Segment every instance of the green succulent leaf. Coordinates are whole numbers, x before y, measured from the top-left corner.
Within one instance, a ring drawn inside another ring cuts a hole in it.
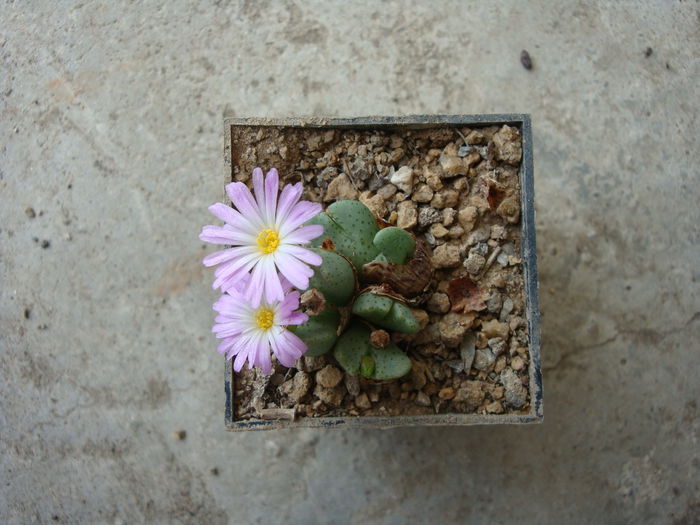
[[[323,294],[327,302],[334,306],[343,306],[347,304],[355,293],[356,281],[355,273],[353,267],[346,259],[334,252],[318,248],[310,248],[311,251],[319,255],[322,259],[322,264],[314,268],[314,274],[309,281],[309,289],[315,288]]]
[[[312,241],[312,246],[319,247],[326,238],[330,238],[334,245],[336,250],[348,258],[360,273],[363,265],[375,259],[379,252],[373,241],[378,229],[375,218],[367,207],[359,201],[343,200],[331,204],[325,212],[320,213],[308,221],[307,224],[321,224],[324,228],[324,234]]]
[[[360,373],[363,377],[370,378],[373,376],[376,368],[376,362],[372,355],[366,354],[361,358],[360,367]]]
[[[374,368],[373,372],[368,378],[376,380],[386,380],[395,379],[404,376],[411,370],[412,364],[410,359],[399,347],[391,343],[383,349],[372,348],[371,353],[374,363]]]
[[[365,292],[356,299],[353,305],[352,312],[376,325],[389,330],[406,333],[417,333],[420,328],[419,323],[409,308],[402,303],[390,297],[375,294],[371,292]]]
[[[328,352],[333,346],[338,339],[337,332],[340,321],[340,315],[337,310],[330,308],[326,308],[317,315],[309,317],[308,321],[300,325],[291,325],[287,328],[294,333],[306,343],[308,348],[304,355],[311,356],[319,356]]]
[[[354,320],[343,334],[339,337],[334,349],[334,356],[343,369],[349,374],[354,375],[359,374],[363,356],[367,355],[371,349],[370,340],[370,329],[363,323]]]
[[[343,369],[348,373],[352,375],[360,374],[364,377],[375,380],[389,380],[401,377],[410,371],[412,364],[407,355],[393,343],[381,349],[375,348],[370,344],[371,329],[362,322],[354,321],[345,333],[340,336],[334,350],[334,356]]]
[[[373,240],[373,245],[386,257],[384,258],[390,262],[402,265],[412,258],[416,247],[416,242],[413,236],[405,230],[393,226],[379,230],[376,234]]]
[[[353,305],[352,311],[354,315],[358,315],[370,321],[379,321],[385,318],[389,313],[393,305],[393,300],[389,297],[367,292],[358,296]]]

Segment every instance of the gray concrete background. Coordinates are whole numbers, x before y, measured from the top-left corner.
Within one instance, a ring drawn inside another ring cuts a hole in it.
[[[698,2],[511,2],[238,2],[228,7],[222,2],[3,2],[1,9],[0,137],[0,522],[5,523],[621,523],[700,524],[699,235],[698,189],[700,16]],[[238,116],[359,116],[380,114],[525,112],[533,114],[543,333],[545,423],[539,426],[347,431],[302,430],[232,435],[223,430],[222,362],[210,333],[211,275],[199,265],[205,251],[196,237],[221,189],[222,114],[226,108]],[[518,61],[522,48],[530,50],[535,70],[526,72]],[[188,433],[183,441],[172,436],[180,428]],[[29,205],[38,213],[33,220],[24,214]]]

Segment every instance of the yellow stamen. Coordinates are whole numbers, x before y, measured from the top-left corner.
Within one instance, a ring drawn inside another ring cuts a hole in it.
[[[271,253],[275,251],[279,245],[280,241],[278,233],[270,229],[263,229],[259,234],[257,238],[257,243],[260,249],[263,253],[267,254]]]
[[[261,308],[256,315],[256,321],[260,329],[266,330],[272,327],[274,323],[274,313],[272,310],[265,308]]]

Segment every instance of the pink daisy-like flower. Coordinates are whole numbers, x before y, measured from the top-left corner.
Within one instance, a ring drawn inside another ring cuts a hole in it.
[[[308,265],[320,265],[322,261],[320,256],[302,247],[323,233],[323,227],[319,225],[303,226],[304,222],[321,212],[321,204],[300,200],[303,189],[302,184],[286,185],[279,196],[279,177],[276,169],[271,169],[265,178],[261,169],[257,167],[253,172],[254,198],[249,189],[242,182],[234,182],[225,187],[235,209],[218,202],[208,208],[217,217],[226,223],[222,226],[205,226],[200,235],[201,240],[215,244],[230,245],[234,247],[210,254],[203,261],[206,266],[218,266],[213,287],[228,291],[250,272],[251,276],[244,294],[253,307],[257,307],[263,298],[269,303],[283,299],[283,291],[279,273],[300,290],[307,289],[309,278],[315,273]]]
[[[219,299],[213,307],[218,313],[212,331],[216,333],[217,338],[223,339],[218,348],[218,352],[225,355],[228,360],[235,356],[233,367],[235,371],[239,372],[247,359],[249,369],[259,365],[265,374],[271,374],[272,368],[270,349],[284,366],[292,367],[297,359],[306,351],[307,346],[299,337],[287,330],[286,326],[302,324],[308,320],[308,316],[298,311],[300,296],[298,291],[289,292],[293,286],[286,279],[282,279],[283,297],[281,301],[262,302],[257,306],[253,306],[243,292],[250,277],[246,277]]]

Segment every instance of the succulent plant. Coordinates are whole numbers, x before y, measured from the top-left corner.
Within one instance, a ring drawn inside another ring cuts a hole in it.
[[[303,324],[289,327],[289,330],[293,332],[307,344],[308,348],[305,355],[312,356],[316,356],[323,355],[331,349],[338,339],[338,329],[340,322],[340,312],[336,309],[326,308],[316,315],[309,315],[309,320]]]
[[[347,373],[354,375],[359,374],[368,379],[377,380],[387,380],[401,377],[411,370],[411,361],[406,354],[391,342],[383,348],[376,348],[370,344],[371,329],[362,322],[355,320],[339,338],[334,348],[334,357]]]
[[[356,280],[355,273],[351,264],[343,257],[332,251],[312,247],[311,251],[316,253],[322,257],[322,264],[316,268],[314,275],[309,279],[309,289],[316,289],[324,295],[326,301],[334,306],[344,306],[349,302],[355,293],[356,285]]]
[[[375,259],[380,252],[372,241],[379,230],[376,220],[369,209],[363,204],[357,201],[344,200],[335,202],[329,206],[325,212],[319,213],[306,224],[321,224],[324,228],[324,234],[312,242],[312,246],[317,247],[324,243],[332,245],[334,250],[345,256],[354,266],[359,274],[363,265]],[[330,238],[330,243],[325,241]]]
[[[418,332],[419,328],[419,324],[415,317],[407,306],[395,299],[391,297],[368,291],[358,296],[353,305],[352,309],[352,313],[361,317],[380,327],[399,332],[413,334]]]
[[[315,356],[324,354],[333,349],[333,355],[348,374],[359,375],[372,380],[389,380],[404,376],[411,368],[411,359],[391,341],[387,333],[378,330],[384,337],[372,337],[374,326],[395,332],[411,334],[418,332],[419,324],[404,299],[417,295],[426,287],[432,274],[430,259],[411,233],[393,226],[381,227],[369,209],[359,201],[336,201],[306,224],[321,224],[324,228],[323,235],[312,241],[313,251],[322,257],[323,261],[309,282],[309,290],[313,289],[322,294],[323,300],[319,312],[307,312],[310,316],[308,322],[290,329],[309,345],[306,355]]]
[[[387,261],[402,265],[412,258],[416,247],[416,242],[413,236],[405,230],[393,226],[379,230],[374,237],[373,243],[380,253],[385,257]]]

